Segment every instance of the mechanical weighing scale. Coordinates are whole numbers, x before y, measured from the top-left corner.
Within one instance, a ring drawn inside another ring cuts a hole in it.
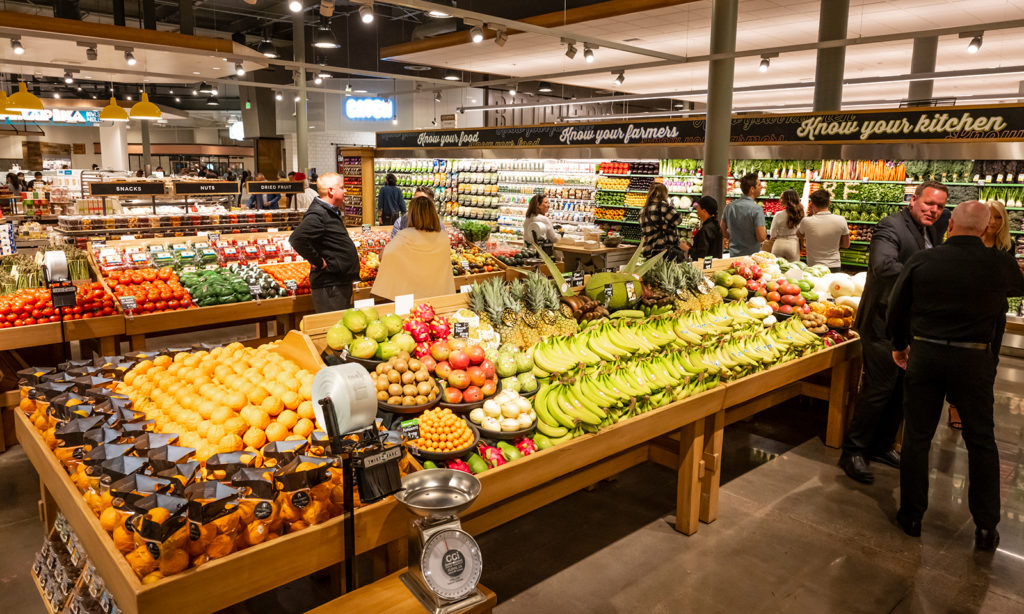
[[[446,469],[423,470],[401,478],[400,486],[394,479],[402,450],[395,442],[381,441],[375,428],[376,404],[375,388],[365,368],[349,363],[321,369],[314,378],[312,394],[314,410],[319,423],[325,427],[331,442],[331,453],[342,457],[345,486],[345,560],[354,560],[354,522],[352,518],[352,484],[358,481],[361,499],[368,502],[392,494],[417,517],[411,522],[409,571],[401,575],[401,580],[426,609],[434,614],[455,614],[487,600],[478,587],[482,572],[482,555],[474,538],[461,529],[459,514],[469,508],[480,493],[481,485],[476,477],[468,473]],[[345,565],[346,585],[350,591],[355,588],[354,565]],[[354,442],[352,434],[360,435]]]

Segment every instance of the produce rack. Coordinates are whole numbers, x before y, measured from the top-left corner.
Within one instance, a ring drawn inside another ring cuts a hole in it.
[[[347,194],[344,216],[346,226],[357,226],[363,224],[375,224],[378,217],[375,207],[374,174],[374,148],[336,147],[336,172],[342,175]]]

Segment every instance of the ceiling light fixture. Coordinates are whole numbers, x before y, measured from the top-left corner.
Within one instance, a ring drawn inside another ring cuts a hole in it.
[[[281,101],[283,100],[283,96],[282,92],[279,91],[275,93],[275,98],[277,101]]]
[[[129,115],[131,119],[152,120],[157,120],[162,117],[162,113],[157,105],[149,101],[147,92],[143,92],[141,96],[141,100],[132,106]]]
[[[63,79],[65,83],[70,85],[74,82],[74,78],[72,72],[69,70],[65,70]]]
[[[764,73],[768,71],[770,66],[770,61],[768,57],[763,57],[760,61],[759,68],[759,72]]]
[[[76,89],[76,91],[82,91],[83,88],[80,86],[79,85]]]
[[[484,36],[483,29],[479,26],[475,26],[470,29],[471,39],[474,44],[482,42]]]
[[[313,81],[315,85],[321,85],[323,81],[322,76],[321,78],[318,74],[314,79]]]
[[[614,84],[617,86],[621,86],[623,83],[625,78],[624,75],[624,71],[620,71],[614,80]]]
[[[435,103],[439,103],[443,100],[442,99],[440,92],[436,91],[434,93],[434,101]]]
[[[126,98],[126,100],[130,101],[132,100],[132,96],[131,95],[127,95]]]
[[[538,92],[545,93],[549,93],[553,91],[552,85],[547,82],[540,82],[538,89]]]
[[[501,27],[497,29],[495,37],[495,43],[500,47],[504,46],[508,39],[507,28]]]
[[[346,84],[345,89],[346,94],[350,94],[352,91],[352,87],[350,82]]]
[[[130,50],[125,50],[124,54],[124,58],[126,62],[130,67],[136,65],[137,61],[134,56],[133,50],[129,49]]]
[[[294,102],[300,102],[301,98],[299,96],[295,96],[294,98]]]
[[[96,94],[92,94],[91,97],[93,99],[97,99],[97,95]]]
[[[575,58],[578,52],[578,50],[574,43],[575,42],[569,42],[566,50],[565,54],[570,60]]]
[[[94,61],[98,59],[98,51],[96,46],[90,46],[86,48],[86,54],[87,60]]]
[[[592,63],[595,58],[594,50],[589,44],[585,44],[584,49],[584,58],[587,63]]]
[[[60,93],[56,91],[53,94],[53,98],[58,99],[61,97]]]
[[[291,0],[288,5],[291,12],[296,13],[302,12],[304,7],[301,1],[295,0]]]
[[[27,85],[23,82],[19,82],[19,90],[10,96],[6,105],[8,110],[24,112],[33,111],[40,111],[44,110],[44,106],[41,100],[36,96],[27,90]]]
[[[340,47],[340,46],[332,30],[328,21],[322,20],[316,32],[314,46],[323,49],[335,49]]]
[[[446,69],[444,76],[444,80],[454,81],[458,81],[460,79],[456,71],[452,69]]]
[[[969,53],[973,54],[977,53],[980,49],[982,45],[983,40],[982,35],[978,35],[973,37],[969,44],[967,49]]]
[[[241,62],[235,62],[235,71],[236,75],[240,77],[246,75],[246,70]]]
[[[321,69],[317,76],[322,79],[327,79],[332,78],[332,74],[323,69]]]
[[[217,98],[213,96],[209,96],[206,101],[206,105],[209,106],[217,106],[218,104]]]
[[[366,24],[372,23],[374,20],[374,16],[372,2],[369,4],[360,6],[358,11],[360,16],[361,21]]]
[[[99,117],[100,121],[127,122],[129,119],[128,112],[117,104],[115,97],[111,96],[109,104],[101,110]]]
[[[518,85],[514,82],[509,89],[508,92],[510,96],[516,96],[518,89]]]
[[[174,100],[176,103],[180,103],[181,101],[180,97],[175,97]]]
[[[208,84],[204,81],[199,84],[198,91],[200,93],[216,95],[216,88]]]
[[[199,94],[198,90],[194,89],[192,91],[192,95],[195,96],[197,96]]]
[[[15,55],[21,55],[25,53],[25,50],[21,43],[20,38],[12,38],[11,41],[11,47]]]
[[[398,121],[397,118],[393,118],[395,119],[392,119],[392,124],[394,125],[398,125]]]
[[[267,38],[263,38],[257,47],[257,52],[268,58],[277,58],[278,54],[272,42]]]

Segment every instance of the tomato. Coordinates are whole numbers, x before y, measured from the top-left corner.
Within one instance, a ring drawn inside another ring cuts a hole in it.
[[[14,321],[14,326],[17,327],[23,326],[23,322],[21,319],[17,319],[15,320]]]
[[[167,301],[167,308],[171,310],[177,310],[180,306],[181,303],[177,300],[173,298],[171,300]]]
[[[94,317],[94,314],[92,313],[86,313],[82,315],[82,319],[89,319]]]
[[[111,306],[105,306],[102,311],[102,315],[107,316],[109,316],[114,315],[115,311],[113,307]]]
[[[157,272],[157,276],[162,280],[169,280],[172,274],[172,270],[168,268],[162,268]]]
[[[83,309],[79,306],[74,306],[71,310],[72,313],[77,315],[82,313]]]
[[[18,319],[18,317],[16,313],[10,312],[5,315],[5,320],[9,322],[13,322]]]
[[[156,311],[164,311],[167,309],[168,305],[167,301],[163,300],[158,300],[154,305]]]
[[[23,324],[26,325],[32,325],[36,323],[36,318],[31,318],[31,317],[24,320],[23,319]]]
[[[144,269],[142,272],[142,277],[147,281],[152,281],[156,280],[157,276],[156,270],[148,269]]]

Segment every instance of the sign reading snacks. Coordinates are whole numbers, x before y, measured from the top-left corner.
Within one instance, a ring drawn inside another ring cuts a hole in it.
[[[875,110],[822,113],[754,115],[732,117],[731,143],[841,143],[1015,141],[1024,140],[1024,105],[1006,105],[991,107],[959,107]],[[693,118],[628,122],[561,124],[455,130],[430,130],[407,132],[379,132],[376,137],[377,149],[433,148],[509,148],[551,146],[601,146],[667,144],[700,144],[704,142],[705,118]]]
[[[246,183],[246,189],[248,193],[253,194],[297,193],[304,192],[304,186],[303,182],[265,182],[251,181]]]
[[[354,120],[367,120],[376,121],[393,119],[395,115],[394,110],[394,100],[375,97],[349,97],[345,99],[344,110],[344,114],[347,119]]]
[[[94,182],[89,184],[90,195],[95,196],[130,195],[161,195],[165,194],[165,186],[163,182]]]
[[[176,181],[173,185],[175,195],[227,194],[238,194],[240,191],[240,183],[228,181],[211,181],[207,182],[191,181]]]

